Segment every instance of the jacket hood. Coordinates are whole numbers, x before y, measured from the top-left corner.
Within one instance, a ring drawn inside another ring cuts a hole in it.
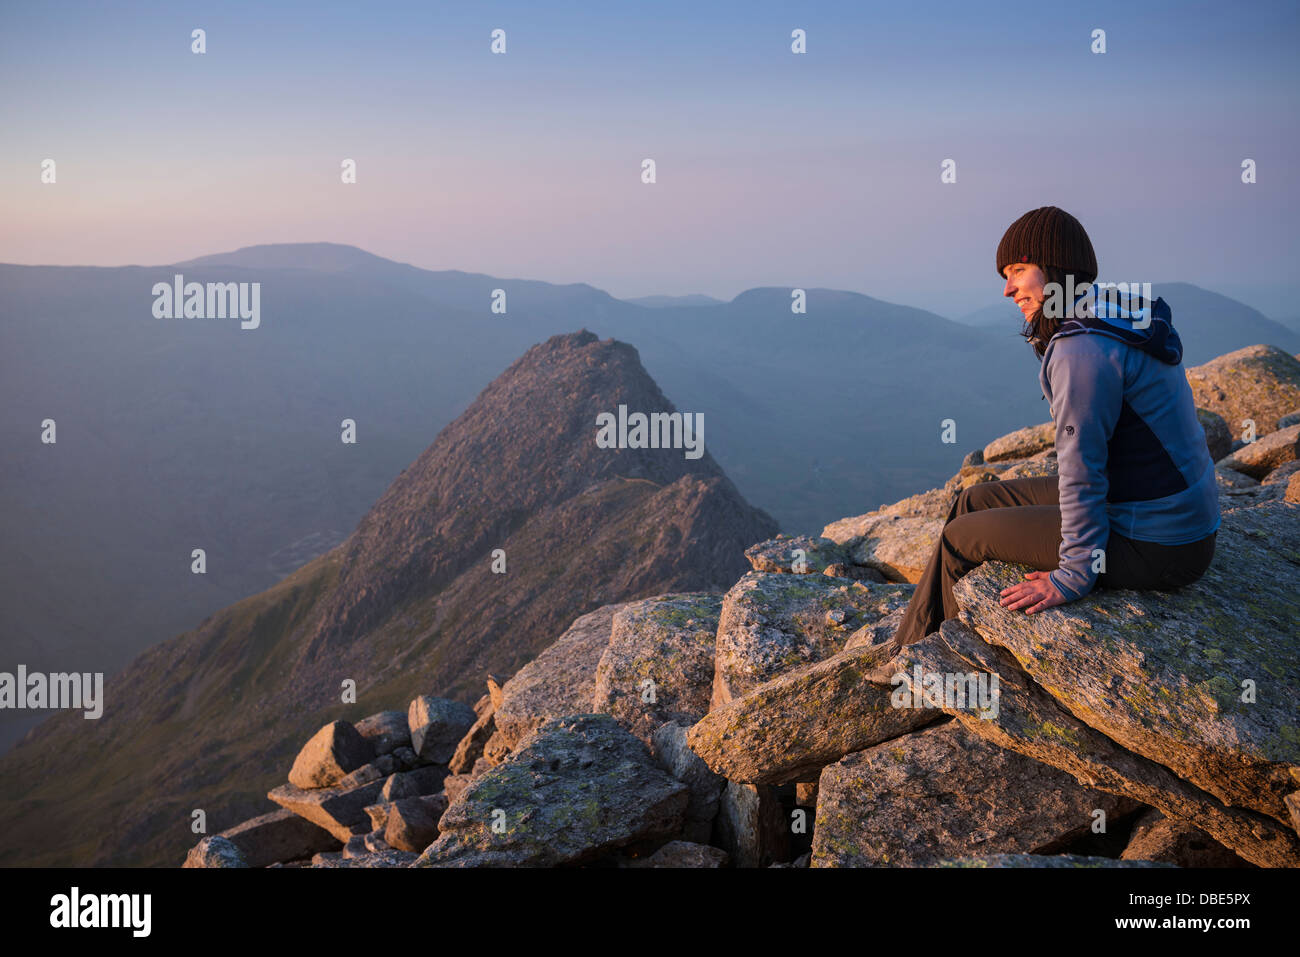
[[[1182,352],[1181,340],[1173,327],[1170,306],[1159,296],[1152,302],[1138,294],[1124,297],[1126,305],[1121,305],[1114,289],[1102,290],[1095,282],[1079,296],[1072,311],[1075,318],[1063,320],[1055,337],[1090,333],[1104,335],[1119,340],[1148,353],[1168,364],[1175,365],[1181,361]],[[1091,311],[1080,305],[1090,294],[1092,302]]]

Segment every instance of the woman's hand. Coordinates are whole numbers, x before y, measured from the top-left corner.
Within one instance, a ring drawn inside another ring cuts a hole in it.
[[[1026,573],[1026,581],[1007,587],[1000,592],[1001,597],[1000,604],[1010,610],[1015,610],[1027,606],[1026,613],[1031,614],[1053,606],[1067,603],[1065,599],[1050,580],[1048,572],[1040,571]]]

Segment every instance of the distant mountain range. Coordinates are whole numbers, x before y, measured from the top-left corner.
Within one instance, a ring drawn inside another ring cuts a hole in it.
[[[689,459],[681,448],[600,448],[595,440],[597,415],[619,410],[675,412],[641,365],[633,348],[583,331],[537,344],[505,371],[395,479],[344,542],[266,590],[225,608],[193,629],[150,650],[107,684],[105,715],[89,728],[79,712],[60,713],[0,760],[0,864],[170,865],[185,855],[191,809],[204,807],[213,832],[265,808],[265,792],[285,776],[300,738],[335,719],[344,681],[355,681],[357,703],[347,708],[353,719],[426,692],[474,702],[489,671],[511,674],[555,639],[577,616],[606,604],[675,591],[724,590],[748,568],[743,549],[776,533],[775,520],[746,503],[709,453]]]
[[[626,299],[622,301],[652,308],[660,308],[676,306],[699,306],[722,305],[724,301],[709,296],[698,294],[691,294],[682,296],[675,296],[657,295]]]
[[[257,594],[343,541],[391,483],[497,374],[533,345],[583,327],[634,345],[647,372],[683,410],[704,413],[707,450],[748,501],[774,517],[784,532],[808,532],[943,481],[970,449],[1023,424],[1049,418],[1036,380],[1037,363],[1011,323],[994,331],[956,323],[925,311],[836,290],[807,289],[807,314],[792,314],[790,288],[756,288],[728,302],[700,303],[705,297],[650,297],[653,307],[619,300],[587,284],[560,285],[457,271],[428,271],[336,243],[256,246],[165,266],[104,268],[0,265],[0,436],[7,450],[0,464],[0,536],[7,544],[0,556],[0,668],[21,662],[34,670],[116,671],[141,652],[246,596]],[[1182,283],[1158,288],[1172,306],[1190,365],[1258,341],[1300,351],[1300,335],[1231,300]],[[250,331],[229,320],[157,319],[150,289],[178,273],[191,282],[261,282],[261,326]],[[40,715],[6,710],[0,717],[0,748],[16,740]],[[190,574],[191,550],[206,549],[207,575]],[[57,421],[57,444],[40,443],[41,422]],[[357,444],[339,441],[343,419],[357,422]],[[940,442],[941,421],[957,422],[957,444]],[[491,312],[493,291],[506,294],[506,314]]]

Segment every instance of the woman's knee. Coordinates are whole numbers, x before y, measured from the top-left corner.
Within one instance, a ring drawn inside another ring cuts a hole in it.
[[[994,504],[994,498],[991,493],[992,487],[997,483],[987,482],[980,482],[967,487],[960,492],[957,498],[957,513],[961,514],[990,507]]]
[[[945,524],[940,537],[940,549],[950,554],[953,558],[976,562],[984,560],[985,536],[980,532],[985,524],[982,519],[968,514],[960,514]]]

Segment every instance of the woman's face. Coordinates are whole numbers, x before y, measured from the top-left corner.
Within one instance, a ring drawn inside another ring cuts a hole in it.
[[[1004,296],[1013,298],[1023,315],[1027,320],[1037,310],[1044,300],[1044,291],[1045,275],[1036,264],[1012,263],[1005,268],[1004,273],[1007,279],[1004,289]]]

